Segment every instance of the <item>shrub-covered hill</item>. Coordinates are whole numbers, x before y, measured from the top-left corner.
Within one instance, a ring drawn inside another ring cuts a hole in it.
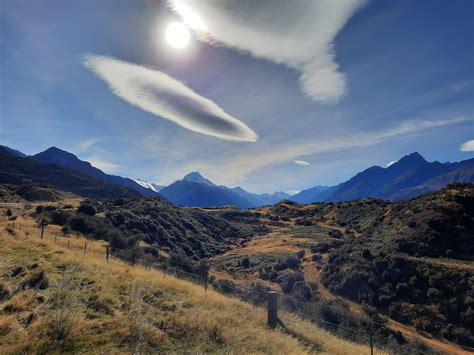
[[[37,209],[36,218],[54,224],[62,225],[65,232],[71,231],[85,234],[91,238],[110,241],[113,248],[122,249],[135,249],[144,242],[148,247],[144,248],[146,252],[157,254],[159,250],[169,253],[179,253],[195,260],[206,258],[225,252],[233,246],[242,244],[254,234],[253,228],[227,221],[222,218],[210,214],[200,209],[177,207],[163,199],[157,198],[105,200],[85,200],[77,210],[71,210],[57,209],[53,206]]]
[[[285,202],[259,210],[275,220],[280,219],[304,226],[307,231],[314,224],[329,225],[340,230],[337,243],[321,243],[310,251],[320,260],[323,256],[321,282],[332,292],[359,303],[369,304],[394,319],[416,327],[420,331],[470,347],[474,347],[474,337],[471,332],[474,327],[474,184],[452,184],[437,192],[395,203],[377,199],[361,199],[348,202],[302,205]]]

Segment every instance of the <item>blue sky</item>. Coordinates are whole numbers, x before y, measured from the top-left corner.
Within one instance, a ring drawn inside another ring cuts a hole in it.
[[[474,151],[461,151],[460,146],[474,137],[474,2],[467,0],[342,1],[338,7],[323,1],[272,2],[271,10],[263,5],[254,9],[251,1],[234,2],[232,6],[207,6],[207,1],[184,3],[199,15],[207,26],[205,31],[188,23],[193,37],[186,48],[176,49],[165,42],[164,33],[169,23],[187,21],[185,14],[170,9],[181,2],[84,0],[80,1],[2,0],[1,40],[0,142],[31,155],[54,145],[72,152],[107,172],[167,184],[196,169],[218,184],[239,185],[253,192],[268,192],[276,190],[298,190],[316,185],[333,185],[372,165],[384,165],[416,150],[429,160],[452,161],[473,158]],[[120,97],[111,91],[125,76],[134,74],[133,64],[138,70],[147,69],[137,90],[153,86],[151,101],[130,105],[133,88],[125,87]],[[85,55],[105,60],[84,66]],[[114,60],[124,64],[111,72]],[[295,159],[309,165],[296,164]]]

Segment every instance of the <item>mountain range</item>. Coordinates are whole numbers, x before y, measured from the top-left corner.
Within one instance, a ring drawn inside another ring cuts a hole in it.
[[[304,190],[288,199],[300,203],[323,202],[333,202],[346,201],[366,197],[375,197],[394,201],[411,198],[429,192],[438,190],[449,183],[458,182],[474,183],[474,158],[454,163],[427,162],[420,154],[416,152],[405,156],[388,167],[373,166],[357,174],[349,180],[332,187],[317,187]]]
[[[103,197],[144,196],[161,196],[178,205],[207,207],[233,205],[244,209],[266,205],[272,205],[285,199],[300,203],[325,202],[337,202],[366,197],[380,198],[394,201],[413,197],[439,189],[449,183],[458,182],[474,183],[474,159],[451,163],[428,162],[417,152],[405,156],[388,167],[373,166],[357,174],[343,183],[333,186],[316,186],[302,191],[292,196],[284,192],[276,192],[272,194],[253,194],[240,187],[231,188],[221,185],[217,185],[196,171],[191,173],[167,186],[163,186],[141,180],[107,174],[69,152],[53,147],[32,156],[28,156],[17,150],[4,146],[0,146],[0,182],[20,183],[25,180],[36,182],[47,182],[63,189],[86,196]],[[87,183],[96,186],[90,186],[86,189]]]
[[[255,194],[248,192],[240,187],[231,188],[224,186],[218,186],[202,176],[199,172],[192,172],[183,178],[160,190],[160,194],[171,202],[178,205],[195,206],[217,206],[234,205],[243,209],[276,203],[287,198],[291,196],[283,192],[276,192],[273,194]]]
[[[158,193],[152,189],[145,187],[133,180],[129,178],[107,174],[100,170],[92,166],[89,162],[83,161],[73,154],[55,147],[52,147],[42,152],[31,156],[28,158],[46,164],[52,164],[67,168],[81,173],[89,175],[97,179],[126,187],[134,190],[147,197],[158,196]]]

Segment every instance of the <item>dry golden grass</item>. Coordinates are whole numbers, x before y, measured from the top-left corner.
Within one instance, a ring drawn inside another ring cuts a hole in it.
[[[132,268],[118,260],[105,261],[103,243],[87,241],[81,238],[71,238],[70,249],[66,249],[67,239],[61,236],[55,244],[52,230],[48,230],[44,239],[39,238],[38,233],[33,237],[31,233],[32,221],[24,217],[21,231],[15,229],[15,236],[4,233],[5,222],[0,222],[0,281],[15,291],[15,286],[34,272],[44,270],[50,286],[44,289],[19,289],[7,300],[0,300],[0,353],[102,353],[161,352],[222,353],[251,354],[255,353],[290,354],[318,353],[341,354],[367,354],[370,350],[365,346],[355,344],[338,338],[290,314],[282,313],[281,318],[291,324],[292,336],[279,329],[271,330],[266,325],[266,311],[243,302],[210,290],[205,294],[203,287],[162,273],[137,266]],[[19,267],[23,269],[14,278],[10,271]],[[87,253],[83,253],[83,244],[88,242]]]

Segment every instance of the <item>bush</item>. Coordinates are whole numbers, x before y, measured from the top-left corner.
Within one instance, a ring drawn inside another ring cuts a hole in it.
[[[81,203],[80,207],[78,208],[78,212],[79,212],[83,213],[87,215],[94,216],[97,212],[96,208],[90,204],[88,203]]]
[[[288,272],[290,273],[286,273],[280,277],[279,282],[284,293],[290,293],[293,291],[294,285],[298,282],[304,282],[304,277],[302,273],[300,272]]]
[[[68,220],[68,215],[66,212],[62,211],[54,211],[51,215],[51,220],[52,224],[58,225],[62,226],[66,224]]]

